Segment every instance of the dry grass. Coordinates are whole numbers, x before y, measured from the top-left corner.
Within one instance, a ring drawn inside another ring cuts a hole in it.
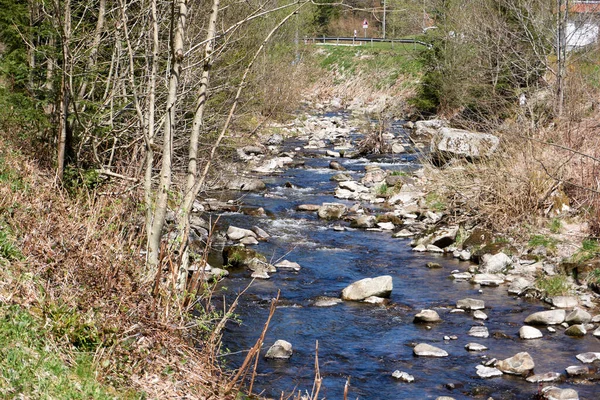
[[[0,271],[0,298],[4,304],[13,304],[45,319],[51,328],[57,348],[65,354],[65,362],[86,343],[94,354],[94,361],[99,373],[98,380],[116,388],[132,387],[155,399],[182,399],[235,398],[235,390],[227,392],[223,389],[228,378],[213,361],[219,339],[213,338],[214,346],[200,338],[195,327],[198,323],[213,324],[207,320],[195,320],[178,308],[178,302],[166,293],[156,299],[149,296],[150,288],[140,283],[144,257],[140,253],[144,236],[142,214],[135,191],[119,196],[105,196],[83,191],[71,196],[55,186],[53,176],[19,153],[11,151],[11,144],[0,137],[0,157],[2,161],[3,179],[0,183],[0,213],[2,225],[15,232],[16,244],[23,256],[20,260],[13,260]],[[60,315],[72,315],[72,320],[67,327]],[[109,192],[122,192],[121,187],[112,187]]]
[[[576,123],[572,122],[545,128],[532,128],[526,120],[504,125],[498,134],[501,138],[502,148],[495,158],[475,163],[455,163],[454,167],[441,170],[429,168],[433,183],[433,190],[442,195],[451,209],[466,209],[468,218],[474,218],[498,231],[520,230],[524,224],[535,226],[553,216],[562,216],[570,214],[562,208],[563,204],[585,215],[592,226],[598,230],[599,190],[598,174],[600,166],[600,138],[596,133],[600,128],[599,117],[598,112]]]

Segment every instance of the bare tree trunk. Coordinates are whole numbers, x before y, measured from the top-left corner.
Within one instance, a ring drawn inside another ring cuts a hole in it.
[[[566,26],[568,18],[568,14],[569,0],[557,0],[557,5],[558,9],[557,14],[557,31],[558,35],[557,40],[557,64],[558,62],[557,70],[556,107],[558,118],[562,117],[564,112],[564,102],[566,71]]]
[[[62,28],[62,62],[61,87],[59,111],[59,136],[57,152],[57,171],[56,175],[59,182],[62,182],[64,173],[65,163],[68,128],[68,119],[69,95],[67,69],[69,61],[69,42],[71,34],[71,17],[70,0],[64,0],[63,21],[59,19],[57,28]],[[56,6],[56,10],[60,10],[60,5],[57,1]]]
[[[175,119],[175,107],[177,102],[179,81],[184,55],[184,36],[187,13],[187,0],[173,0],[171,24],[171,68],[169,80],[165,119],[163,133],[162,160],[159,185],[155,203],[151,229],[148,233],[149,237],[148,244],[148,273],[145,279],[152,280],[155,276],[159,267],[159,257],[161,237],[166,213],[172,173],[172,156],[173,134]]]
[[[103,31],[104,27],[106,4],[106,0],[100,0],[98,12],[98,17],[95,30],[94,37],[86,66],[86,72],[88,72],[93,68],[97,58],[98,49],[100,44],[102,31]],[[78,96],[79,98],[83,98],[85,96],[87,87],[88,79],[84,79],[79,91]]]
[[[188,168],[184,198],[178,213],[178,227],[179,235],[182,240],[180,253],[182,257],[179,269],[178,290],[183,291],[185,289],[189,260],[189,253],[187,245],[187,239],[189,235],[189,214],[199,189],[196,185],[198,166],[198,150],[199,138],[204,119],[204,113],[208,91],[210,73],[213,63],[213,51],[220,0],[213,0],[213,4],[209,21],[204,52],[204,65],[199,87],[197,103],[191,131],[188,156]]]
[[[156,80],[158,60],[159,44],[157,9],[157,0],[152,0],[151,4],[152,26],[152,41],[153,45],[152,49],[151,68],[150,77],[148,85],[149,96],[148,103],[148,116],[146,132],[146,153],[144,181],[144,194],[146,210],[146,230],[149,241],[152,226],[153,211],[152,202],[152,171],[154,160],[154,152],[153,148],[155,136],[155,110]]]

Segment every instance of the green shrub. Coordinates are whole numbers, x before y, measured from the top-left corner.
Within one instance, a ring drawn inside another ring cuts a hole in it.
[[[552,276],[548,276],[540,277],[535,281],[535,285],[539,290],[543,291],[546,295],[550,297],[562,295],[568,295],[570,292],[570,284],[568,283],[567,276],[563,275],[556,275]]]

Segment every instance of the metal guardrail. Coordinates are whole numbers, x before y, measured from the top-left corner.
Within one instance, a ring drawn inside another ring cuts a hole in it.
[[[426,47],[431,49],[431,44],[421,41],[414,39],[398,39],[394,38],[390,39],[379,38],[351,37],[328,37],[325,36],[321,37],[305,38],[305,43],[321,43],[325,44],[327,43],[334,44],[333,43],[338,44],[341,42],[348,42],[354,44],[371,43],[382,43],[380,42],[393,43],[391,44],[397,43],[418,44]]]

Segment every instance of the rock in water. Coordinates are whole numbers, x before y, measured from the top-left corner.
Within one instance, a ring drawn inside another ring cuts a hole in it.
[[[470,298],[466,298],[461,300],[457,301],[457,308],[462,309],[476,310],[480,310],[485,308],[485,304],[483,300],[474,299]]]
[[[583,363],[592,363],[595,361],[600,360],[600,352],[589,352],[585,353],[579,354],[575,357]]]
[[[566,316],[565,321],[566,322],[570,325],[579,324],[586,324],[590,322],[592,318],[592,317],[587,311],[580,309],[575,309],[570,313]]]
[[[565,321],[566,314],[565,310],[559,309],[555,310],[552,310],[537,312],[528,316],[525,320],[525,324],[540,325],[553,325],[560,324]]]
[[[360,301],[372,296],[383,297],[389,297],[393,288],[393,281],[391,276],[386,275],[374,278],[366,278],[351,284],[342,291],[342,299],[345,300]]]
[[[536,328],[529,326],[522,326],[519,331],[519,335],[521,339],[535,339],[543,337],[543,335],[541,331]]]
[[[414,382],[415,378],[411,375],[405,372],[402,372],[398,370],[397,370],[393,372],[392,377],[393,377],[399,380],[410,383],[413,382]]]
[[[481,377],[482,378],[489,378],[499,376],[503,375],[502,374],[502,372],[496,368],[483,366],[484,365],[477,365],[476,367],[477,375]]]
[[[347,209],[346,205],[339,203],[324,203],[319,208],[317,212],[320,218],[328,220],[339,219],[343,216]]]
[[[419,356],[434,357],[447,357],[448,353],[444,350],[427,344],[421,343],[416,346],[413,350],[415,355]]]
[[[562,389],[555,387],[550,386],[542,389],[542,393],[546,399],[551,400],[579,400],[578,394],[575,390],[571,389]]]
[[[496,366],[499,370],[506,374],[521,375],[526,375],[533,370],[535,365],[533,360],[530,355],[526,352],[521,352],[512,357],[499,361]]]
[[[284,340],[277,340],[269,349],[265,355],[265,358],[278,359],[289,359],[293,353],[292,344]]]
[[[526,381],[532,383],[546,382],[550,382],[555,381],[561,378],[561,374],[556,372],[547,372],[549,373],[541,374],[537,374],[526,378]]]
[[[573,325],[569,327],[569,328],[565,330],[565,334],[569,336],[580,337],[585,336],[587,332],[584,325],[578,324],[580,325]]]
[[[414,322],[423,322],[430,323],[441,322],[441,318],[440,318],[438,313],[434,310],[430,310],[426,309],[415,315],[414,320]]]
[[[467,351],[477,352],[480,351],[484,351],[488,349],[486,346],[476,343],[468,343],[465,347]]]
[[[468,333],[469,337],[470,336],[482,338],[486,338],[489,337],[489,332],[486,326],[472,326]]]

